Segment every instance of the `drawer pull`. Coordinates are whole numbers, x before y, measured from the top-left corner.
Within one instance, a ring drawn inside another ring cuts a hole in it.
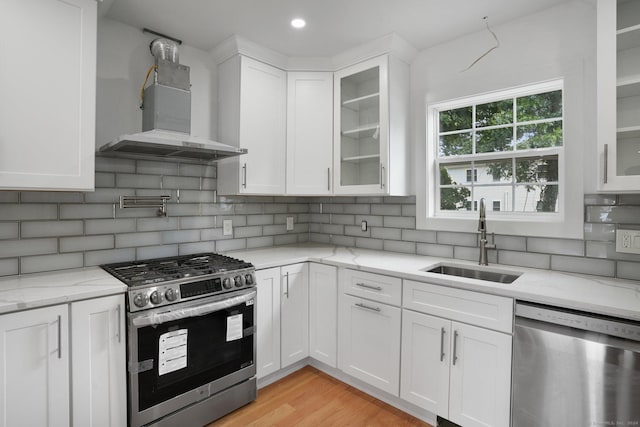
[[[57,317],[57,329],[58,347],[57,351],[58,355],[58,359],[62,359],[62,347],[61,349],[62,341],[61,334],[62,332],[61,317],[59,314]]]
[[[440,359],[441,363],[444,359],[445,354],[444,351],[444,343],[445,327],[441,328],[441,340],[440,345],[441,343],[441,348],[440,353],[441,351]]]
[[[358,307],[366,309],[377,312],[379,312],[382,310],[378,307],[371,307],[361,303],[356,303],[355,305]]]
[[[374,290],[381,291],[383,288],[379,286],[376,286],[368,285],[364,283],[356,283],[356,286]]]

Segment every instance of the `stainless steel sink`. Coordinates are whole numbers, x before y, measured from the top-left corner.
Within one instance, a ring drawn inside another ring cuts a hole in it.
[[[433,268],[425,269],[426,272],[469,278],[480,280],[502,283],[509,284],[515,281],[521,274],[510,274],[510,273],[476,269],[447,265],[440,265]]]

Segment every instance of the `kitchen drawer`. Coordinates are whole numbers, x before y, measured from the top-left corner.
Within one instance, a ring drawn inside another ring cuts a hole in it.
[[[503,332],[512,333],[513,327],[513,299],[431,284],[405,280],[403,284],[404,293],[403,298],[403,307],[420,312],[437,316]]]
[[[402,284],[401,279],[393,277],[348,269],[342,271],[342,277],[340,281],[341,289],[343,293],[361,297],[384,303],[398,306],[401,304]]]

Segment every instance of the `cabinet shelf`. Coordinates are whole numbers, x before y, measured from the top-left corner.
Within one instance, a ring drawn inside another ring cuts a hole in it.
[[[623,28],[616,31],[617,39],[617,50],[620,51],[636,47],[640,47],[640,24],[635,25]]]
[[[640,95],[640,74],[636,75],[633,75],[621,77],[618,78],[616,83],[617,91],[617,98],[621,98]]]
[[[349,109],[354,111],[358,111],[362,109],[367,109],[379,106],[379,92],[371,94],[350,99],[343,101],[342,106]]]
[[[345,136],[359,138],[366,137],[370,137],[374,135],[379,129],[379,123],[374,123],[355,128],[342,131],[342,135]]]
[[[616,129],[617,137],[620,139],[631,139],[640,138],[640,125],[636,126],[621,127]]]
[[[381,155],[377,154],[372,154],[374,155],[368,155],[354,156],[341,158],[343,162],[358,162],[364,160],[368,160],[379,159]]]

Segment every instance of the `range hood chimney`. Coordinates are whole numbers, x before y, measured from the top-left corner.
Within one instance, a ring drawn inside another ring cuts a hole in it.
[[[99,152],[109,156],[129,158],[160,159],[174,159],[178,161],[190,163],[204,163],[248,153],[246,149],[242,149],[203,138],[191,136],[191,100],[189,67],[179,64],[178,42],[166,38],[157,38],[150,43],[150,50],[155,59],[155,64],[149,72],[153,71],[154,76],[153,83],[144,90],[141,108],[143,109],[142,132],[123,135],[100,147]]]

